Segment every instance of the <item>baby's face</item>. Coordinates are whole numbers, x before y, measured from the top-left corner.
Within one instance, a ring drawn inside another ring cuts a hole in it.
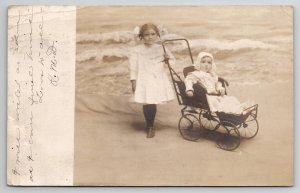
[[[212,68],[212,58],[208,56],[206,56],[202,58],[200,62],[200,70],[204,71],[205,72],[210,72]]]
[[[145,30],[143,34],[143,39],[145,44],[151,45],[155,43],[157,40],[158,36],[155,31],[154,29],[150,28],[146,30]]]

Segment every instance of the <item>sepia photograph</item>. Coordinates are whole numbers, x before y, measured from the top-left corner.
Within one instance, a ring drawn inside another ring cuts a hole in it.
[[[78,6],[76,12],[75,112],[74,117],[74,153],[73,186],[293,186],[294,155],[293,104],[293,6],[87,6]]]
[[[8,6],[7,41],[7,170],[7,186],[207,186],[294,186],[294,180],[294,56],[294,22],[292,6],[224,6],[41,6]]]

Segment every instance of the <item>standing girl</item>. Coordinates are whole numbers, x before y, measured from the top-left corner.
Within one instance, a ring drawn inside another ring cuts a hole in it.
[[[137,46],[132,49],[131,52],[129,61],[130,65],[130,78],[132,86],[133,96],[133,101],[139,103],[143,103],[143,111],[146,122],[147,130],[147,138],[152,138],[155,134],[154,123],[156,112],[156,108],[157,104],[165,103],[174,99],[175,97],[173,89],[167,74],[167,70],[165,68],[165,58],[168,58],[171,65],[175,62],[173,55],[167,50],[167,57],[164,53],[162,45],[158,44],[159,36],[160,38],[159,30],[156,25],[149,23],[143,25],[140,29],[139,33],[139,37],[143,42],[143,44]]]

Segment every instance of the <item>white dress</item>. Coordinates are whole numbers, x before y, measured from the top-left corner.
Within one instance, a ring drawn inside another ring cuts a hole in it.
[[[163,49],[161,45],[155,44],[149,48],[143,44],[132,48],[129,60],[130,66],[130,80],[136,80],[136,88],[135,92],[133,96],[133,101],[138,103],[151,104],[159,104],[167,102],[173,100],[175,97],[173,88],[170,81],[168,77],[168,73],[167,64],[164,63],[164,54]],[[171,65],[175,62],[173,55],[167,50],[168,55],[171,59],[169,61]]]
[[[216,84],[218,80],[218,76],[214,75],[214,77],[212,74],[201,71],[195,71],[187,75],[185,80],[186,90],[193,90],[193,84],[200,84],[206,88],[208,93],[206,96],[209,107],[211,112],[222,112],[234,114],[241,114],[244,110],[245,109],[253,105],[253,102],[240,103],[238,99],[236,97],[232,96],[225,95],[221,96],[209,95],[210,94],[215,94],[217,93],[216,88]]]
[[[198,83],[202,85],[206,89],[209,94],[215,93],[216,95],[216,84],[218,81],[218,76],[214,74],[215,75],[210,75],[212,74],[208,73],[201,71],[196,70],[188,74],[188,75],[185,79],[186,91],[191,90],[193,90],[193,85]]]

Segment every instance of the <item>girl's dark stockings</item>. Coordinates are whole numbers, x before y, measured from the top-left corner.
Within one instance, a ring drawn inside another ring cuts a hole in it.
[[[148,127],[152,127],[154,126],[154,122],[156,113],[156,104],[146,104],[148,105],[143,105],[143,111],[147,126]]]

